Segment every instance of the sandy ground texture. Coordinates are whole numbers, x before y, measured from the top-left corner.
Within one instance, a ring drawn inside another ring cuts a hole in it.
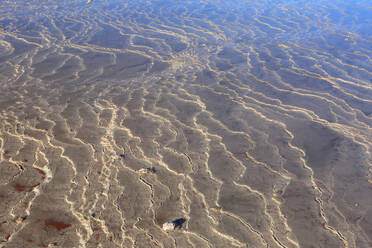
[[[89,1],[0,1],[0,248],[49,247],[83,248],[146,247],[296,248],[372,248],[372,169],[371,165],[372,133],[372,11],[367,1],[350,2],[351,6],[339,1]],[[166,232],[161,228],[166,221],[176,221],[176,230]]]

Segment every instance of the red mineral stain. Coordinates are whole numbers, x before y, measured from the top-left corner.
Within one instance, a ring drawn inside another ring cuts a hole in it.
[[[9,239],[11,235],[9,233],[5,238],[5,240],[9,240]]]
[[[48,245],[41,243],[37,245],[40,247],[48,247]]]
[[[42,179],[45,179],[46,173],[42,170],[38,168],[34,168],[42,175]]]
[[[96,234],[96,240],[98,241],[100,239],[100,235],[98,234]]]
[[[13,187],[16,191],[21,192],[25,191],[27,188],[28,187],[23,185],[16,183],[18,184],[14,184]]]
[[[55,228],[59,231],[67,228],[71,226],[71,224],[65,223],[61,221],[57,221],[52,219],[47,219],[46,221],[45,219],[45,223],[44,221],[46,227],[51,227]]]
[[[27,242],[32,243],[34,241],[31,239],[26,239]]]

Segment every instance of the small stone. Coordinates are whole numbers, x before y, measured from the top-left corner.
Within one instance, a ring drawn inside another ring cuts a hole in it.
[[[175,223],[171,222],[165,222],[162,227],[163,230],[166,231],[172,231],[174,230],[176,226]]]
[[[155,168],[151,167],[147,168],[142,168],[138,170],[138,173],[144,174],[155,173]]]
[[[275,184],[273,190],[273,195],[274,197],[278,197],[282,196],[284,192],[286,187],[287,187],[287,184],[281,183],[279,184]]]
[[[16,219],[16,223],[19,224],[20,224],[26,220],[28,216],[22,216],[24,217],[20,217]]]
[[[122,157],[119,155],[112,155],[112,159],[115,161],[120,160],[122,160]]]
[[[96,214],[94,213],[91,214],[92,217],[96,217]]]
[[[181,229],[183,225],[183,223],[187,220],[184,218],[180,218],[172,221],[165,222],[162,227],[163,231],[173,231],[177,229]]]
[[[120,154],[119,157],[123,159],[125,158],[125,155],[124,154]]]
[[[214,206],[216,207],[212,207],[209,209],[215,212],[221,212],[222,211],[222,207],[218,206]]]

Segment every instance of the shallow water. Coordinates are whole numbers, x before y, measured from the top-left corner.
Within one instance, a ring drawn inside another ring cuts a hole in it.
[[[0,1],[0,247],[290,247],[365,248],[372,247],[372,171],[371,165],[372,133],[372,7],[369,1],[195,1]],[[161,230],[164,222],[176,220],[178,229],[168,233]]]

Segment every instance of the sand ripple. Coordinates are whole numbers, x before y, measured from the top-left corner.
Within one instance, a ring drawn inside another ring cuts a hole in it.
[[[359,1],[351,6],[341,1],[298,3],[290,0],[285,3],[222,1],[189,1],[170,4],[166,1],[81,2],[34,1],[0,2],[0,247],[289,247],[366,248],[372,246],[372,175],[371,162],[372,128],[371,33],[369,35],[371,10],[367,1]],[[180,230],[166,233],[162,229],[163,222],[177,219],[184,221]],[[147,173],[141,173],[143,168],[150,168]]]

